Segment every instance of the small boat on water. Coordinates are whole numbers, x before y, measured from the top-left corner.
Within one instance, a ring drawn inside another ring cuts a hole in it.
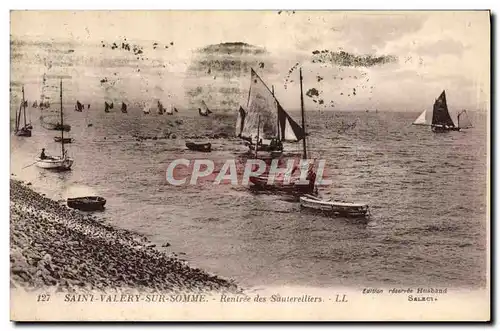
[[[61,125],[61,123],[53,123],[45,121],[44,117],[42,116],[41,115],[40,119],[42,127],[43,127],[48,130],[60,131],[63,130],[68,133],[71,129],[71,125],[65,124]]]
[[[64,143],[72,143],[72,138],[62,138],[59,136],[55,136],[54,139],[55,142],[60,142],[64,141]]]
[[[278,122],[280,125],[278,132],[284,141],[289,140],[302,141],[302,153],[301,162],[307,160],[306,133],[304,102],[303,98],[302,71],[300,67],[299,72],[302,125],[301,128],[282,108],[274,97],[274,95],[260,79],[253,69],[251,72],[253,83],[261,81],[265,89],[259,89],[267,91],[267,95],[272,97],[271,102],[274,98],[278,117]],[[306,180],[309,182],[307,183],[300,182],[300,176],[294,175],[301,168],[297,167],[290,172],[290,180],[285,180],[287,176],[283,174],[282,179],[273,183],[269,183],[269,175],[265,174],[258,176],[250,176],[249,179],[255,188],[262,190],[275,191],[279,191],[296,196],[300,194],[314,193],[317,189],[315,186],[316,173],[314,169],[314,165],[309,162]],[[261,134],[267,132],[265,124],[261,133],[261,116],[266,117],[266,114],[257,114],[256,123],[256,135],[257,149],[255,152],[255,158],[257,158],[258,151],[262,149],[261,138]],[[271,135],[273,145],[281,141]],[[276,126],[271,121],[272,129],[267,127],[268,132],[275,129]],[[242,118],[241,126],[245,126],[245,123],[251,123]],[[270,148],[271,151],[279,150],[279,148]],[[239,137],[245,137],[241,133]],[[255,108],[262,110],[263,107]],[[286,139],[293,137],[295,139]]]
[[[103,210],[106,203],[106,199],[102,197],[96,196],[86,196],[84,197],[68,198],[67,203],[68,207],[84,211],[94,211]]]
[[[60,85],[60,127],[61,137],[60,135],[61,143],[61,156],[50,156],[45,154],[44,150],[42,150],[42,154],[36,158],[36,166],[40,168],[52,170],[57,171],[66,171],[70,170],[73,164],[74,160],[68,156],[67,152],[64,147],[65,142],[64,133],[64,116],[62,100],[62,79]]]
[[[472,127],[472,124],[467,115],[466,110],[462,110],[457,117],[457,126],[454,122],[450,115],[447,104],[445,90],[440,95],[435,101],[432,112],[424,110],[412,124],[415,125],[431,126],[433,132],[440,133],[452,131],[459,131],[463,129],[467,129]]]
[[[211,152],[211,143],[207,142],[208,143],[200,143],[190,142],[186,142],[186,144],[185,144],[187,148],[194,151],[207,152]]]
[[[207,116],[213,112],[208,108],[208,107],[204,101],[202,99],[201,104],[201,108],[198,109],[200,117],[201,116]]]
[[[82,112],[84,108],[84,105],[82,104],[77,100],[77,103],[75,105],[75,111],[80,112]]]
[[[369,215],[369,205],[362,203],[350,203],[339,201],[334,201],[330,199],[324,200],[318,197],[308,194],[300,197],[300,204],[301,208],[319,212],[334,216],[355,217],[364,217]]]
[[[23,101],[22,101],[18,112],[16,109],[16,116],[15,121],[16,119],[15,126],[16,124],[15,133],[16,136],[27,137],[31,137],[32,135],[32,125],[29,123],[27,123],[26,114],[27,101],[25,101],[24,92],[24,85],[22,88],[22,95]],[[21,120],[21,113],[23,113],[24,122],[24,126],[20,128]]]

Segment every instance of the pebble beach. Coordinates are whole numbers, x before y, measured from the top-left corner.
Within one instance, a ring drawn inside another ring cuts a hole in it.
[[[32,190],[29,185],[11,178],[10,219],[11,238],[10,242],[11,280],[11,288],[22,288],[28,291],[48,287],[63,291],[102,291],[127,288],[141,291],[184,292],[240,292],[238,286],[233,282],[189,266],[183,261],[156,248],[143,236],[108,225],[93,215],[70,209],[62,202],[54,201]]]

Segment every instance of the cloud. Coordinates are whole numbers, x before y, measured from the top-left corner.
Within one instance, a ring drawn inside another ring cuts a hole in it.
[[[436,57],[440,55],[447,54],[452,54],[457,56],[461,56],[466,48],[462,42],[449,38],[447,39],[440,39],[434,42],[427,44],[421,45],[415,49],[415,52],[420,55]]]

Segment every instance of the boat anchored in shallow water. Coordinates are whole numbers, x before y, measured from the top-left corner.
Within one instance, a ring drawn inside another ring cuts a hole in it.
[[[194,151],[207,152],[211,152],[211,144],[210,142],[202,143],[190,142],[186,142],[186,144],[185,144],[187,148]]]
[[[84,211],[94,211],[103,210],[106,203],[106,199],[102,197],[98,196],[88,196],[84,197],[68,198],[67,203],[68,207]]]
[[[314,211],[319,212],[333,216],[356,217],[364,217],[369,215],[369,205],[362,203],[351,203],[340,201],[334,201],[330,199],[325,200],[311,195],[305,195],[300,197],[300,204],[301,208],[308,209]]]
[[[62,102],[62,81],[61,79],[60,88],[60,101],[61,131],[60,129],[61,135],[60,137],[61,141],[61,156],[53,156],[45,155],[44,149],[41,154],[36,160],[36,166],[40,168],[59,171],[65,171],[70,170],[73,164],[74,160],[67,155],[67,152],[64,147],[65,142],[64,133],[64,118]]]

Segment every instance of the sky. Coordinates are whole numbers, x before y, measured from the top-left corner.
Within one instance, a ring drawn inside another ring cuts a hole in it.
[[[204,11],[24,11],[12,11],[11,16],[11,37],[18,39],[53,40],[70,40],[74,42],[98,43],[102,40],[112,41],[125,37],[129,40],[141,40],[176,43],[169,56],[178,63],[179,70],[184,70],[195,49],[211,44],[234,41],[239,41],[265,48],[273,59],[278,75],[262,78],[270,84],[276,85],[276,95],[284,97],[284,104],[296,103],[296,98],[290,94],[297,86],[285,88],[283,82],[290,68],[297,62],[304,69],[304,86],[318,88],[326,102],[331,101],[337,109],[370,109],[419,111],[430,108],[442,90],[446,90],[449,107],[489,111],[490,85],[490,24],[489,11],[463,11],[447,12],[425,11],[420,12],[300,11]],[[372,67],[342,68],[338,64],[310,63],[314,50],[345,51],[356,55],[395,56],[396,62]],[[318,83],[317,75],[323,79]]]

